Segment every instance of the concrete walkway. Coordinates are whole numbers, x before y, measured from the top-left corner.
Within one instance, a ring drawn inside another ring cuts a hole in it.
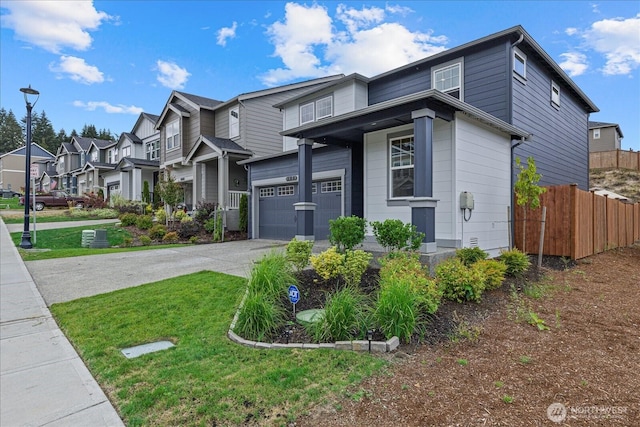
[[[14,245],[4,222],[0,221],[0,398],[0,426],[123,426],[121,419],[70,343],[60,330],[51,315]]]

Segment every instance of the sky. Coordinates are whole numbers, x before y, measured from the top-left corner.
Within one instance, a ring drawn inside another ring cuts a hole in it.
[[[358,73],[369,77],[520,24],[601,110],[589,116],[592,121],[618,123],[624,135],[621,148],[640,151],[640,1],[338,1],[292,2],[270,1],[67,1],[1,0],[0,5],[0,107],[13,111],[19,121],[26,114],[25,101],[19,89],[30,85],[41,93],[33,111],[45,112],[56,130],[79,131],[88,123],[117,135],[131,131],[141,111],[160,115],[173,89],[224,101],[244,93],[328,75]]]

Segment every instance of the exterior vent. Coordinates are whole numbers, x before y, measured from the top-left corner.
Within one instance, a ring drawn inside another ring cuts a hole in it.
[[[471,237],[469,241],[470,247],[478,247],[478,238],[476,237]]]

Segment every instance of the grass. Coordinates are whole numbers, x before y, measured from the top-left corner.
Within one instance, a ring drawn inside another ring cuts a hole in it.
[[[0,198],[0,209],[9,209],[13,210],[20,209],[24,210],[24,206],[19,204],[19,197],[13,197],[9,198]]]
[[[50,209],[35,213],[36,223],[62,222],[73,221],[80,221],[100,219],[110,219],[108,218],[100,217],[96,215],[94,210],[73,209],[72,211],[68,209]],[[22,211],[18,213],[3,214],[2,218],[5,224],[22,224],[24,220],[24,206],[18,206]],[[30,217],[31,222],[33,222],[34,214],[31,210]],[[2,201],[6,199],[0,199],[0,208],[4,207]],[[117,217],[113,217],[115,223],[117,221]]]
[[[383,369],[387,362],[366,353],[329,350],[309,350],[295,349],[261,350],[241,346],[230,341],[225,335],[246,287],[246,279],[212,272],[202,272],[52,306],[51,311],[62,329],[69,338],[128,426],[151,425],[235,425],[258,422],[284,425],[313,406],[325,403],[329,394],[346,392],[347,387],[359,383],[363,378]],[[159,340],[169,340],[176,344],[174,348],[128,360],[119,352],[123,348]]]

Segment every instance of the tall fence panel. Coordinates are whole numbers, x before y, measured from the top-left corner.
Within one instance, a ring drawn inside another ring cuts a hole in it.
[[[622,150],[617,150],[594,152],[590,153],[590,169],[599,169],[622,168],[627,169],[640,170],[640,152]]]
[[[546,206],[545,233],[543,243],[543,255],[565,256],[578,259],[610,249],[622,246],[629,246],[640,239],[640,203],[630,204],[578,189],[576,185],[548,186],[547,191],[541,195],[541,206]],[[538,253],[541,224],[541,209],[526,209],[526,218],[522,207],[516,206],[514,210],[515,231],[514,242],[516,247],[528,253]],[[523,237],[523,229],[527,231]]]

